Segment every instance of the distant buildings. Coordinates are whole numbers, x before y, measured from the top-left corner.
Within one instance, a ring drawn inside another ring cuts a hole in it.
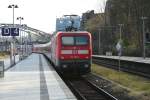
[[[81,30],[85,30],[85,23],[91,18],[95,15],[94,12],[94,10],[90,10],[92,11],[88,11],[82,14],[81,26]]]
[[[73,30],[85,30],[85,24],[88,20],[92,18],[101,15],[99,14],[104,14],[102,13],[94,13],[94,10],[90,10],[92,11],[88,11],[82,14],[82,17],[81,17],[77,15],[65,15],[61,17],[56,19],[56,31],[68,31],[73,28]]]

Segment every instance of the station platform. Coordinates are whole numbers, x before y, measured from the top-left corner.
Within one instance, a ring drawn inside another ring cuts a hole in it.
[[[145,59],[141,57],[131,57],[125,56],[121,56],[120,59],[122,60],[134,62],[143,63],[150,64],[150,58],[145,58]],[[97,55],[91,55],[94,57],[108,58],[111,59],[119,59],[119,56],[111,56]]]
[[[33,54],[26,58],[26,59],[21,61],[7,71],[6,70],[4,78],[0,78],[0,100],[77,100],[70,90],[56,72],[51,65],[49,65],[43,55],[39,54]]]

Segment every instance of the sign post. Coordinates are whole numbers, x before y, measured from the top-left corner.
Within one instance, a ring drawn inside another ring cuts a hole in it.
[[[119,82],[120,80],[120,70],[121,64],[120,64],[122,52],[122,49],[121,40],[119,40],[116,46],[117,51],[118,53],[119,59],[118,60],[119,66],[118,71],[119,69]]]
[[[122,52],[122,48],[121,41],[119,41],[116,46],[116,48],[118,53],[119,59],[118,58],[119,62],[119,72],[120,70],[120,59]]]
[[[118,56],[121,56],[122,52],[122,48],[121,41],[119,41],[116,46],[117,52],[118,52]]]
[[[9,27],[2,27],[2,36],[11,36],[16,37],[14,36],[19,36],[19,28]],[[15,41],[13,41],[14,38],[11,40],[11,42],[12,40],[13,42],[10,43],[10,63],[11,65],[15,64],[15,55],[13,51],[15,47],[15,43],[12,43]],[[13,64],[13,59],[12,58],[14,55],[14,62]]]

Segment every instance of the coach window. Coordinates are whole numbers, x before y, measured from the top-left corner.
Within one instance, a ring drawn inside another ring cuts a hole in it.
[[[87,45],[88,43],[88,37],[84,36],[77,36],[75,39],[76,43],[75,41],[76,45]]]
[[[64,37],[63,35],[62,40],[62,45],[74,45],[74,37]]]

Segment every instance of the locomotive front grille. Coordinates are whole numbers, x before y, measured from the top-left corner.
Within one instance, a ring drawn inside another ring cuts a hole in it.
[[[65,61],[61,60],[60,63],[60,67],[62,72],[65,73],[71,73],[69,74],[74,73],[83,74],[87,73],[91,71],[91,63],[90,62],[92,61],[88,60],[66,60],[68,61],[64,60]]]

